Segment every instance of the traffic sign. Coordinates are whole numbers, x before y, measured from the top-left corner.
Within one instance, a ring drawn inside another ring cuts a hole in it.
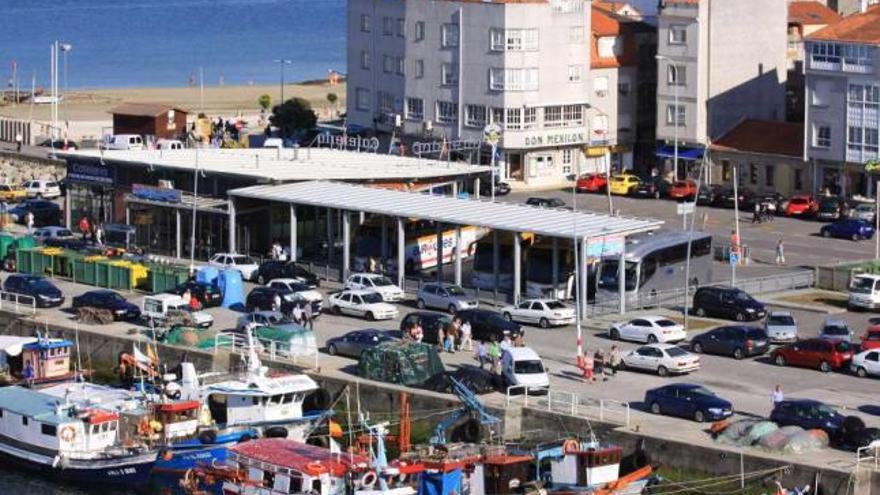
[[[499,142],[501,138],[502,129],[498,124],[492,123],[486,125],[483,130],[483,137],[487,144],[491,146],[496,146]]]
[[[731,251],[729,255],[729,261],[730,265],[737,265],[739,262],[740,257],[738,252],[732,251]]]
[[[683,203],[677,203],[677,214],[682,215],[693,214],[695,210],[695,202],[685,202]]]

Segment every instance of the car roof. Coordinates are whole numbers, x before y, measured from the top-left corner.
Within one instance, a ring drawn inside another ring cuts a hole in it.
[[[679,346],[675,344],[665,343],[656,343],[654,344],[647,344],[640,347],[642,347],[655,348],[663,350],[671,348],[680,348]]]
[[[118,294],[114,291],[109,289],[94,289],[83,293],[83,295],[88,294]]]
[[[541,360],[540,356],[532,349],[528,347],[510,347],[505,351],[515,360],[519,360],[534,359]]]
[[[248,313],[243,314],[240,318],[250,318],[257,315],[264,316],[284,316],[282,312],[277,311],[267,310],[258,310],[260,311],[255,311]]]
[[[848,322],[844,319],[839,317],[829,317],[823,322],[823,326],[842,326],[847,327],[849,326]]]
[[[346,293],[356,295],[379,294],[375,290],[367,289],[346,289],[336,294],[339,295]]]
[[[267,284],[267,285],[272,283],[274,282],[278,282],[288,284],[294,284],[303,285],[302,282],[297,279],[291,278],[275,278],[270,280]]]
[[[521,303],[530,302],[540,302],[544,303],[553,302],[561,302],[556,299],[550,298],[529,298],[521,301]]]
[[[815,399],[802,399],[797,398],[793,399],[786,399],[781,402],[799,405],[827,405],[823,402]]]
[[[692,383],[674,383],[659,388],[663,388],[682,389],[686,390],[698,388],[702,386],[698,384]]]
[[[413,316],[426,317],[433,317],[452,316],[445,313],[436,312],[430,311],[416,311],[408,313],[405,317]]]
[[[634,318],[635,319],[642,319],[646,320],[650,322],[656,322],[662,320],[668,320],[675,321],[670,318],[665,316],[657,315],[645,315],[647,316],[643,316]]]
[[[773,311],[769,311],[767,316],[792,316],[792,312],[791,311],[783,310],[777,310]]]

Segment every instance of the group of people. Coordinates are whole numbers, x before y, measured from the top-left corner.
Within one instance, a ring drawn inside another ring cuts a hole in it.
[[[82,236],[82,240],[86,242],[91,241],[94,245],[102,246],[104,242],[105,233],[102,225],[90,219],[87,215],[83,215],[78,222],[78,230]],[[29,234],[31,233],[32,227],[32,221],[28,225]]]
[[[500,342],[494,337],[488,342],[481,340],[476,348],[474,357],[479,361],[481,370],[488,364],[491,372],[498,374],[501,370],[501,360],[504,352],[513,347],[521,347],[525,345],[521,333],[514,340],[506,333]]]
[[[583,379],[590,383],[596,382],[601,378],[602,381],[607,381],[609,377],[615,376],[621,365],[622,361],[621,353],[616,345],[612,345],[610,351],[606,354],[604,350],[600,348],[591,353],[589,350],[585,350],[578,365],[579,369],[581,370]]]
[[[314,330],[314,322],[317,316],[310,301],[297,301],[292,308],[289,317],[292,322],[307,328],[310,330]]]

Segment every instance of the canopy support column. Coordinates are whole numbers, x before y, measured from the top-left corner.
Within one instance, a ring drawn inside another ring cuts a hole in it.
[[[290,261],[298,261],[297,251],[298,249],[298,222],[296,208],[295,204],[291,203],[289,207],[290,211]]]
[[[554,237],[552,239],[552,281],[553,297],[554,299],[559,298],[559,287],[558,289],[559,281],[559,253],[558,238]]]
[[[349,211],[344,211],[342,214],[342,238],[343,242],[342,265],[342,280],[343,282],[347,280],[350,274],[350,235],[351,231],[350,227],[351,219],[351,215]]]
[[[619,301],[619,314],[625,314],[626,308],[626,294],[625,277],[626,273],[625,252],[625,248],[620,254],[618,265],[618,279]]]
[[[383,214],[381,217],[381,235],[380,233],[381,241],[381,264],[378,270],[383,273],[387,270],[387,260],[388,252],[387,248],[388,238],[386,217]]]
[[[455,272],[455,285],[461,286],[462,282],[462,231],[461,226],[457,226],[455,230]]]
[[[228,240],[228,250],[231,254],[236,252],[236,206],[234,197],[230,197],[228,201],[228,221],[229,225]]]
[[[175,254],[177,259],[182,259],[182,228],[181,209],[175,209]]]
[[[514,249],[513,258],[513,304],[518,304],[520,300],[521,294],[521,243],[522,239],[519,232],[514,232],[513,235],[514,241],[513,245]]]
[[[580,243],[580,255],[578,261],[580,279],[579,283],[580,291],[580,308],[582,320],[586,319],[588,304],[588,271],[586,267],[587,253],[587,248],[588,242],[586,237],[574,241]]]
[[[396,218],[397,230],[397,270],[398,286],[405,291],[405,243],[404,220],[401,216]]]
[[[436,278],[438,283],[443,283],[443,259],[444,255],[443,236],[443,225],[439,222],[435,222],[436,234],[436,272],[437,270]]]

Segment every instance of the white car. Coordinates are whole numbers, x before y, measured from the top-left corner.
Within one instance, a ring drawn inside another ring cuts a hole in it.
[[[666,376],[670,374],[680,374],[695,371],[700,368],[700,357],[693,354],[677,346],[670,344],[650,344],[638,348],[624,355],[622,359],[623,364],[626,368],[631,369],[654,371],[660,376]]]
[[[869,349],[853,356],[850,366],[850,369],[860,377],[875,376],[880,376],[880,349]]]
[[[312,303],[313,307],[317,306],[320,308],[323,304],[323,295],[319,292],[311,285],[303,283],[300,279],[286,278],[271,279],[267,285],[268,287],[279,288],[289,292],[302,300]]]
[[[549,377],[540,356],[532,349],[528,347],[510,347],[502,354],[501,365],[502,375],[507,385],[523,388],[525,393],[538,392],[546,392],[550,386]]]
[[[850,211],[849,217],[855,219],[860,219],[868,221],[873,221],[874,216],[875,212],[875,208],[873,204],[860,204]]]
[[[143,308],[141,314],[144,319],[158,323],[163,324],[168,321],[180,318],[190,320],[194,326],[205,328],[212,326],[214,322],[214,318],[211,314],[204,311],[191,311],[189,301],[185,301],[183,297],[173,294],[162,293],[144,297]]]
[[[358,273],[350,276],[344,284],[344,289],[355,290],[371,290],[381,295],[382,299],[386,302],[395,302],[404,299],[404,293],[402,289],[396,285],[384,275],[368,273]]]
[[[376,292],[371,290],[345,290],[328,296],[328,305],[331,312],[335,314],[345,314],[363,317],[369,320],[395,319],[399,314],[398,309],[394,306],[383,301],[382,296]]]
[[[51,226],[47,227],[44,227],[34,230],[33,235],[36,239],[44,241],[48,239],[62,239],[71,238],[75,235],[68,229],[60,226]]]
[[[21,187],[25,189],[29,198],[35,198],[39,197],[44,198],[55,198],[61,196],[61,191],[58,182],[53,180],[40,179],[36,179],[23,182]]]
[[[575,320],[575,316],[574,309],[556,300],[548,299],[527,299],[516,305],[510,305],[501,309],[502,316],[509,321],[513,321],[536,324],[543,328],[547,328],[551,326],[562,326],[572,324]]]
[[[240,272],[244,280],[248,281],[252,280],[259,267],[255,260],[248,256],[239,254],[229,253],[217,253],[211,257],[208,263],[209,265],[225,269],[234,269]]]
[[[649,343],[665,343],[682,341],[686,339],[686,332],[681,324],[662,316],[644,316],[625,322],[614,323],[609,329],[608,336],[613,340],[626,340]]]

